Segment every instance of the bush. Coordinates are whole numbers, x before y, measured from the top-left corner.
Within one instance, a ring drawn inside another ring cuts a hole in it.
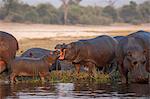
[[[117,11],[113,6],[107,6],[103,8],[102,15],[105,17],[107,17],[113,20],[113,22],[116,22],[118,20],[118,16]]]
[[[30,10],[28,11],[24,14],[25,16],[24,15],[24,20],[34,22],[32,23],[36,23],[39,22],[38,13],[34,10]]]
[[[126,23],[130,23],[137,24],[142,23],[142,17],[139,11],[138,12],[138,7],[136,3],[134,2],[130,2],[130,5],[126,5],[121,8],[119,12],[120,18],[122,18],[122,20]]]
[[[1,7],[0,12],[0,20],[4,20],[6,16],[5,9],[2,9]]]

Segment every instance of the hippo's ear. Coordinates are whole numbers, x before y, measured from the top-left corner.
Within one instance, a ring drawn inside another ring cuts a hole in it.
[[[129,56],[133,56],[132,55],[131,51],[127,51],[127,55]]]
[[[65,46],[67,44],[63,43],[62,46]]]
[[[67,48],[67,44],[63,43],[62,45],[61,43],[61,49],[63,49]]]
[[[65,48],[63,49],[67,48],[67,44],[63,43],[62,46],[62,48]]]

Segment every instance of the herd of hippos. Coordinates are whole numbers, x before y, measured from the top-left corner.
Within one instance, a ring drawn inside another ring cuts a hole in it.
[[[128,78],[130,78],[132,83],[133,82],[150,82],[150,76],[149,78],[150,68],[150,32],[148,32],[140,30],[134,33],[130,34],[126,36],[119,36],[113,37],[105,35],[99,36],[95,38],[79,40],[68,44],[62,43],[64,44],[57,44],[54,51],[41,48],[32,48],[22,53],[22,55],[16,57],[16,53],[19,48],[18,42],[15,37],[8,33],[1,31],[0,32],[0,73],[7,72],[10,78],[10,82],[14,83],[16,80],[16,76],[40,76],[40,79],[44,82],[46,78],[52,70],[62,70],[63,66],[60,65],[65,65],[65,60],[66,61],[72,64],[75,68],[78,74],[80,71],[82,66],[86,67],[88,72],[90,76],[93,76],[95,68],[97,70],[103,70],[107,68],[109,73],[115,68],[118,69],[120,74],[122,83],[129,83]],[[64,63],[64,64],[60,64],[60,63]]]

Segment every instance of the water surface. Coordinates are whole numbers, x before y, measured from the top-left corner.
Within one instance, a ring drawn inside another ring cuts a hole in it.
[[[100,98],[122,98],[122,97],[129,98],[146,98],[148,99],[150,96],[150,84],[131,84],[127,85],[111,84],[96,84],[92,82],[85,83],[81,83],[78,82],[74,83],[49,83],[45,84],[37,83],[21,83],[13,85],[7,84],[0,84],[0,99],[57,99],[55,98],[62,99],[73,99],[77,98],[80,99],[95,98],[99,99]]]

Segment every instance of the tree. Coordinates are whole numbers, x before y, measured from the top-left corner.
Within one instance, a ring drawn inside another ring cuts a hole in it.
[[[118,1],[116,0],[106,0],[106,1],[108,4],[108,6],[114,6],[114,4]]]
[[[14,4],[18,3],[18,0],[2,0],[3,4],[4,2],[4,6],[6,9],[6,16],[8,16],[14,6]]]
[[[68,14],[68,8],[69,0],[61,0],[63,5],[64,13],[64,24],[67,24]]]
[[[78,24],[80,19],[80,17],[83,13],[83,7],[82,7],[79,5],[77,5],[73,4],[69,6],[68,11],[68,23],[73,24]]]
[[[33,22],[34,23],[38,22],[39,17],[38,19],[38,12],[37,14],[36,10],[32,9],[26,12],[24,17],[26,21]]]
[[[0,18],[8,21],[19,22],[23,20],[23,14],[22,16],[23,11],[19,9],[22,9],[23,7],[22,8],[23,4],[20,2],[18,1],[20,0],[2,0],[3,4],[2,8],[1,9]]]
[[[57,23],[57,24],[62,22],[60,22],[59,12],[58,11],[53,5],[49,4],[39,4],[38,6],[37,4],[36,11],[38,13],[39,17],[39,21],[42,23],[50,24]]]
[[[130,4],[131,5],[127,5],[123,6],[119,12],[120,17],[123,21],[127,23],[131,23],[136,24],[141,23],[141,15],[138,11],[137,8],[137,4],[135,2],[131,1]]]
[[[69,0],[69,5],[79,5],[79,3],[83,0]]]
[[[64,11],[64,24],[67,24],[68,18],[68,8],[70,4],[78,4],[83,0],[61,0],[62,2],[63,7]]]
[[[144,22],[149,23],[150,21],[150,1],[148,1],[144,2],[144,3],[139,5],[138,10],[140,13]]]
[[[103,11],[102,15],[110,18],[114,21],[112,22],[116,22],[118,18],[117,10],[112,6],[107,6],[103,8]]]

